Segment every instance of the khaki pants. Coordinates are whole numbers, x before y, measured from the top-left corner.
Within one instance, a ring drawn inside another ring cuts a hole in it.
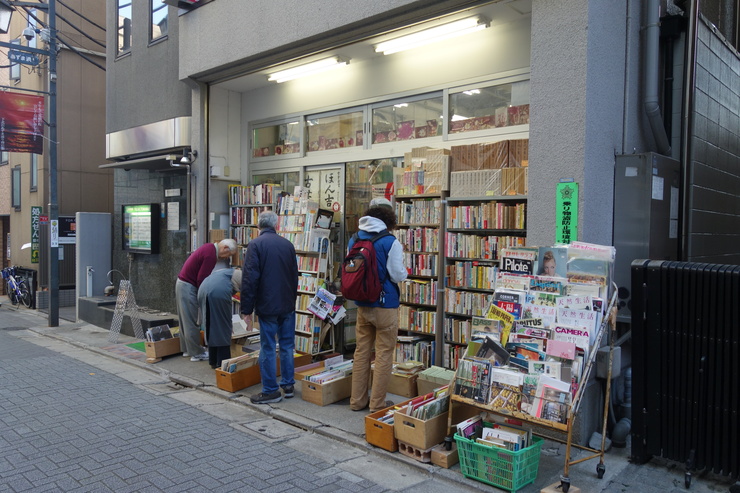
[[[387,388],[390,379],[398,331],[398,308],[358,307],[356,330],[356,349],[354,355],[352,383],[352,390],[350,406],[354,410],[362,410],[369,405],[371,413],[384,408]],[[371,364],[371,351],[375,349],[375,361],[372,391],[369,398],[368,394],[369,376]]]

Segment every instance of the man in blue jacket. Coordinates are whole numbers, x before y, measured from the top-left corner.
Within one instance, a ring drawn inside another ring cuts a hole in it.
[[[388,384],[390,380],[398,330],[398,312],[400,291],[397,283],[406,279],[408,272],[404,265],[403,247],[394,236],[386,236],[373,243],[377,258],[378,278],[382,280],[384,293],[377,302],[355,302],[358,306],[356,329],[356,347],[354,355],[350,409],[357,411],[370,407],[370,411],[374,412],[393,404],[385,401]],[[357,237],[361,239],[369,239],[385,229],[392,230],[396,225],[396,216],[389,201],[385,199],[371,201],[370,207],[360,219]],[[368,386],[371,351],[375,349],[375,363],[371,393],[368,397]],[[347,248],[352,249],[353,240]]]
[[[260,213],[258,220],[259,236],[248,243],[244,262],[241,289],[241,314],[247,325],[247,331],[251,331],[253,311],[258,316],[261,348],[259,358],[262,386],[262,392],[250,397],[251,402],[258,404],[276,403],[282,401],[281,386],[286,398],[292,398],[294,394],[295,308],[298,283],[298,271],[295,249],[291,242],[277,234],[275,228],[279,217],[274,212],[269,211]],[[281,379],[279,388],[276,376],[276,338],[279,344],[279,353],[281,369]]]

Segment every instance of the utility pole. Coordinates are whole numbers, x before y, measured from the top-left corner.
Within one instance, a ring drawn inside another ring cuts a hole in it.
[[[48,92],[42,91],[32,91],[48,95],[49,155],[49,197],[48,212],[50,228],[48,257],[49,273],[48,285],[49,289],[49,300],[48,327],[55,327],[59,326],[59,259],[58,248],[59,230],[57,188],[57,107],[56,101],[57,69],[56,14],[55,0],[48,0],[48,3],[40,3],[6,0],[0,0],[0,17],[7,15],[7,23],[10,23],[10,16],[15,9],[25,7],[47,11],[47,22],[49,33],[48,50],[35,48],[8,43],[0,42],[0,46],[13,50],[35,54],[46,55],[48,59]]]

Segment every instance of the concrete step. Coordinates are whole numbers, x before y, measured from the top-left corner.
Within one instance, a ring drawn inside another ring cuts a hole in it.
[[[115,311],[116,303],[116,297],[81,297],[79,300],[79,310],[78,319],[99,327],[110,330]],[[173,327],[179,325],[177,315],[164,312],[155,312],[145,309],[141,309],[138,313],[142,328],[144,332],[151,327],[167,324]],[[121,334],[135,337],[130,315],[127,311],[124,315],[121,330]]]

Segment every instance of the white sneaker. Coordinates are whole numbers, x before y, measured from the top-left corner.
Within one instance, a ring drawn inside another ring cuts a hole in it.
[[[191,357],[190,361],[192,362],[201,361],[206,361],[210,358],[207,351],[205,352],[195,356]]]
[[[189,353],[186,352],[181,355],[184,357],[188,357],[190,356]]]

